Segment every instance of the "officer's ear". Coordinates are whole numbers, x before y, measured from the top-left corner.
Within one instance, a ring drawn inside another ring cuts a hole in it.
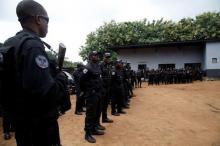
[[[38,16],[33,16],[33,18],[34,22],[38,25],[43,25],[41,24],[47,23],[48,25],[49,19],[47,16],[36,15]]]
[[[42,19],[38,16],[34,16],[34,20],[37,25],[41,25],[42,23]]]

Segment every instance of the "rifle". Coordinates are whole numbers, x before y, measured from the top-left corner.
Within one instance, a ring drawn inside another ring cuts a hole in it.
[[[63,64],[65,56],[66,49],[65,45],[61,43],[59,44],[59,48],[58,53],[53,50],[50,45],[44,42],[43,42],[46,47],[54,53],[57,58],[57,63],[59,71],[62,72]],[[68,82],[65,86],[64,84],[64,87],[66,90],[67,91],[58,104],[59,104],[58,108],[60,116],[61,115],[65,113],[65,112],[71,108],[71,103],[70,96],[68,90],[68,84],[67,86]]]
[[[54,51],[50,45],[43,41],[44,45],[52,52],[54,53],[57,58],[57,62],[59,70],[60,71],[62,71],[64,59],[65,58],[66,48],[64,44],[62,43],[59,44],[59,48],[58,53]]]

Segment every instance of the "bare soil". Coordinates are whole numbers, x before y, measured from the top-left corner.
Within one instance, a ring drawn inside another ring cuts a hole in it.
[[[144,83],[142,88],[138,88],[134,90],[136,97],[133,97],[131,103],[131,108],[126,110],[127,114],[116,117],[110,115],[109,117],[113,119],[115,123],[107,124],[103,124],[106,128],[106,134],[103,136],[96,136],[97,144],[90,144],[84,140],[84,131],[83,131],[85,115],[80,116],[74,115],[75,101],[75,96],[71,97],[73,105],[72,104],[72,109],[59,119],[61,138],[63,146],[87,146],[91,145],[104,146],[220,146],[220,81],[204,81],[202,82],[195,82],[192,84],[183,84],[152,86],[148,86]],[[2,129],[0,127],[0,146],[15,146],[14,134],[12,139],[7,141],[3,140]],[[0,125],[2,121],[0,118]]]

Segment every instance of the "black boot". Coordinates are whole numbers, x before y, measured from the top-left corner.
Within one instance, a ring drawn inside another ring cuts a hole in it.
[[[130,108],[129,104],[128,104],[124,106],[125,109],[129,109]]]
[[[78,115],[82,115],[82,113],[78,111],[76,111],[75,114]]]
[[[96,143],[96,139],[92,136],[90,132],[86,132],[85,136],[85,140],[86,140],[90,143]]]
[[[100,124],[99,123],[96,127],[97,130],[105,130],[106,128]]]
[[[113,123],[113,120],[109,119],[110,118],[106,118],[101,121],[104,123]]]
[[[7,140],[11,139],[11,137],[10,133],[6,132],[8,133],[4,133],[4,139]]]
[[[112,115],[116,116],[120,116],[120,114],[116,112],[112,112]]]
[[[96,127],[95,130],[92,131],[92,135],[104,135],[105,134],[104,131],[97,129]]]
[[[122,110],[117,113],[123,114],[126,114],[126,112]]]

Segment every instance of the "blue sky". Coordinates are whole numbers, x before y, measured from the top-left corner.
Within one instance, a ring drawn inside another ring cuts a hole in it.
[[[195,16],[208,11],[220,12],[220,0],[151,0],[81,0],[77,1],[73,0],[35,0],[42,4],[48,12],[50,19],[48,35],[44,40],[50,44],[56,51],[58,48],[58,44],[61,42],[65,44],[67,48],[67,56],[69,60],[74,61],[81,61],[81,57],[78,55],[80,46],[84,45],[87,36],[90,32],[94,31],[105,22],[109,22],[114,19],[117,22],[129,21],[142,20],[146,17],[149,20],[157,20],[163,18],[166,20],[170,20],[177,21],[185,17],[190,17],[194,18]],[[0,5],[0,42],[4,42],[8,37],[12,36],[21,29],[20,24],[18,23],[15,11],[17,3],[21,0],[1,0]]]

